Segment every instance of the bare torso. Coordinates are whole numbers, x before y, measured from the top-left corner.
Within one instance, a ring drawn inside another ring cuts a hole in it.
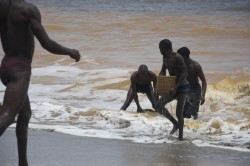
[[[143,75],[140,75],[138,71],[137,71],[133,73],[131,77],[131,82],[136,84],[143,85],[148,84],[152,82],[156,82],[157,81],[157,77],[153,72],[149,71],[147,75],[141,76]]]
[[[7,42],[5,42],[7,39],[7,25],[6,27],[7,23],[8,11],[9,5],[9,3],[10,5],[9,0],[1,0],[0,3],[0,34],[2,45],[3,50],[6,54],[7,50]]]
[[[173,53],[172,55],[167,58],[165,58],[167,57],[163,58],[163,62],[166,67],[166,68],[168,71],[170,76],[176,76],[176,81],[178,82],[179,79],[183,71],[183,69],[182,64],[179,63],[179,59],[177,58],[181,58],[179,54]]]
[[[34,52],[34,36],[29,25],[29,18],[28,20],[30,9],[31,11],[33,7],[34,6],[30,4],[23,1],[16,3],[15,3],[11,1],[10,0],[9,11],[7,19],[2,22],[1,27],[1,38],[3,47],[5,54],[5,56],[10,57],[24,57],[31,60]]]

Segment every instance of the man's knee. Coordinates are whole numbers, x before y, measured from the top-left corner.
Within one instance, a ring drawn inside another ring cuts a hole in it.
[[[12,124],[15,120],[16,115],[11,113],[12,112],[7,109],[2,109],[4,110],[1,110],[0,116],[0,120],[2,120],[2,122],[0,124],[2,124],[1,127],[4,126],[8,126]]]
[[[15,121],[15,115],[10,113],[10,110],[9,112],[6,108],[5,110],[1,110],[0,115],[0,136],[3,134],[8,127],[9,126]]]
[[[176,115],[178,119],[183,118],[183,113],[181,111],[177,111],[179,112],[176,112]]]
[[[159,112],[162,108],[162,106],[160,98],[155,104],[154,108],[155,106],[155,110],[156,108]]]
[[[27,132],[29,121],[31,117],[31,111],[25,111],[27,112],[23,112],[18,115],[16,130],[16,134],[17,138],[21,138],[22,139],[27,137]]]
[[[0,138],[2,135],[8,127],[9,126],[14,122],[14,118],[13,121],[11,118],[10,120],[3,122],[5,123],[0,123]]]
[[[18,118],[18,122],[19,122],[25,125],[28,125],[29,121],[31,117],[31,110],[26,111],[24,113],[24,111],[19,113]]]

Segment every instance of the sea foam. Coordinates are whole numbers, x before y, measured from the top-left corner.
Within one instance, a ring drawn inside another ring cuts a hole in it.
[[[155,112],[137,113],[136,105],[133,101],[126,112],[119,110],[126,98],[127,90],[118,87],[119,83],[128,80],[127,85],[129,89],[129,80],[132,70],[124,68],[117,68],[90,70],[82,69],[74,65],[65,66],[55,65],[55,66],[35,68],[33,71],[33,77],[38,81],[31,82],[29,93],[32,111],[32,117],[30,123],[30,128],[50,130],[79,136],[83,136],[120,139],[143,143],[172,143],[177,142],[178,132],[173,135],[169,134],[173,126],[170,121],[161,115]],[[236,150],[249,151],[250,138],[249,133],[249,128],[250,124],[249,117],[249,82],[245,82],[230,80],[223,80],[220,82],[208,86],[205,104],[201,106],[198,120],[186,119],[184,129],[184,137],[189,143],[193,143],[199,146],[214,146],[224,148],[228,148]],[[139,94],[140,103],[143,108],[152,109],[151,105],[145,94]],[[166,105],[171,114],[175,115],[176,100]],[[42,80],[48,76],[57,78],[54,80],[47,80],[44,83]],[[107,84],[109,88],[97,88],[100,87],[105,87]],[[113,89],[112,84],[117,84]],[[0,94],[3,97],[3,90]],[[38,80],[41,79],[42,84]]]

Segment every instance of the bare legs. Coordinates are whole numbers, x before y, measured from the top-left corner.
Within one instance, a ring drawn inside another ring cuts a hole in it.
[[[148,93],[146,93],[146,94],[148,98],[152,104],[152,106],[155,110],[156,102],[156,100],[155,95],[153,90],[149,90],[151,91]]]
[[[157,101],[156,108],[157,112],[158,112],[163,115],[170,120],[173,124],[173,128],[171,132],[169,133],[171,134],[175,133],[179,128],[179,135],[178,139],[181,140],[183,140],[183,128],[184,124],[183,113],[182,114],[184,105],[185,104],[186,96],[187,95],[183,94],[177,96],[177,101],[176,114],[178,121],[173,117],[165,107],[165,105],[175,99],[175,97],[173,96],[166,96],[162,97]]]
[[[175,133],[178,130],[179,126],[178,122],[177,121],[169,112],[165,107],[165,105],[175,99],[174,98],[173,96],[163,96],[165,97],[161,97],[157,102],[156,107],[157,112],[161,114],[170,120],[173,124],[173,128],[171,132],[169,133],[171,134]]]
[[[183,140],[183,129],[184,125],[183,110],[186,98],[186,95],[180,94],[182,95],[178,95],[177,97],[177,101],[176,114],[178,120],[179,126],[179,135],[178,139],[181,140]]]
[[[27,96],[22,108],[20,112],[19,113],[17,121],[16,130],[17,142],[18,146],[19,162],[19,166],[28,166],[27,155],[27,145],[28,129],[28,125],[31,115],[31,110],[30,106],[29,97]]]
[[[128,91],[126,100],[124,104],[121,108],[121,110],[126,110],[131,103],[133,99],[133,91],[131,87],[130,87],[129,91]]]
[[[120,109],[122,110],[126,110],[129,106],[133,100],[134,99],[133,96],[133,91],[131,87],[130,88],[127,94],[127,97],[124,104],[123,105]],[[149,90],[151,91],[147,93],[146,94],[148,98],[152,104],[152,107],[155,108],[156,101],[155,99],[153,90]]]
[[[28,125],[31,113],[30,105],[28,96],[27,95],[29,84],[31,72],[29,71],[25,71],[27,72],[21,72],[17,73],[12,77],[10,82],[7,84],[5,93],[4,98],[3,104],[0,111],[0,136],[2,135],[9,125],[13,123],[15,119],[15,117],[19,114],[17,121],[16,131],[18,146],[19,162],[19,166],[28,166],[26,154],[27,144],[27,137]]]

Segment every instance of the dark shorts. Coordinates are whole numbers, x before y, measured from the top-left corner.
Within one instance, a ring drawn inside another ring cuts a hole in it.
[[[31,71],[31,60],[23,58],[17,57],[8,57],[4,56],[4,59],[3,57],[0,69],[0,76],[2,83],[6,86],[13,77],[14,74],[18,72]]]
[[[136,84],[136,91],[139,93],[148,93],[153,89],[151,83],[147,84],[141,85],[140,84]]]
[[[201,86],[198,84],[194,86],[191,86],[191,89],[187,96],[187,99],[184,107],[183,116],[186,118],[191,118],[191,116],[195,116],[194,117],[198,115],[199,108],[200,104],[201,92]]]
[[[164,110],[166,110],[165,107],[166,104],[172,101],[179,95],[186,95],[188,94],[190,90],[190,86],[187,80],[186,80],[181,84],[183,85],[180,85],[176,91],[176,94],[174,95],[169,95],[163,96],[158,100],[156,104],[156,108],[159,113],[164,114]]]
[[[185,80],[183,84],[179,86],[177,90],[176,91],[176,95],[187,94],[190,92],[190,83],[189,85],[188,81]]]

